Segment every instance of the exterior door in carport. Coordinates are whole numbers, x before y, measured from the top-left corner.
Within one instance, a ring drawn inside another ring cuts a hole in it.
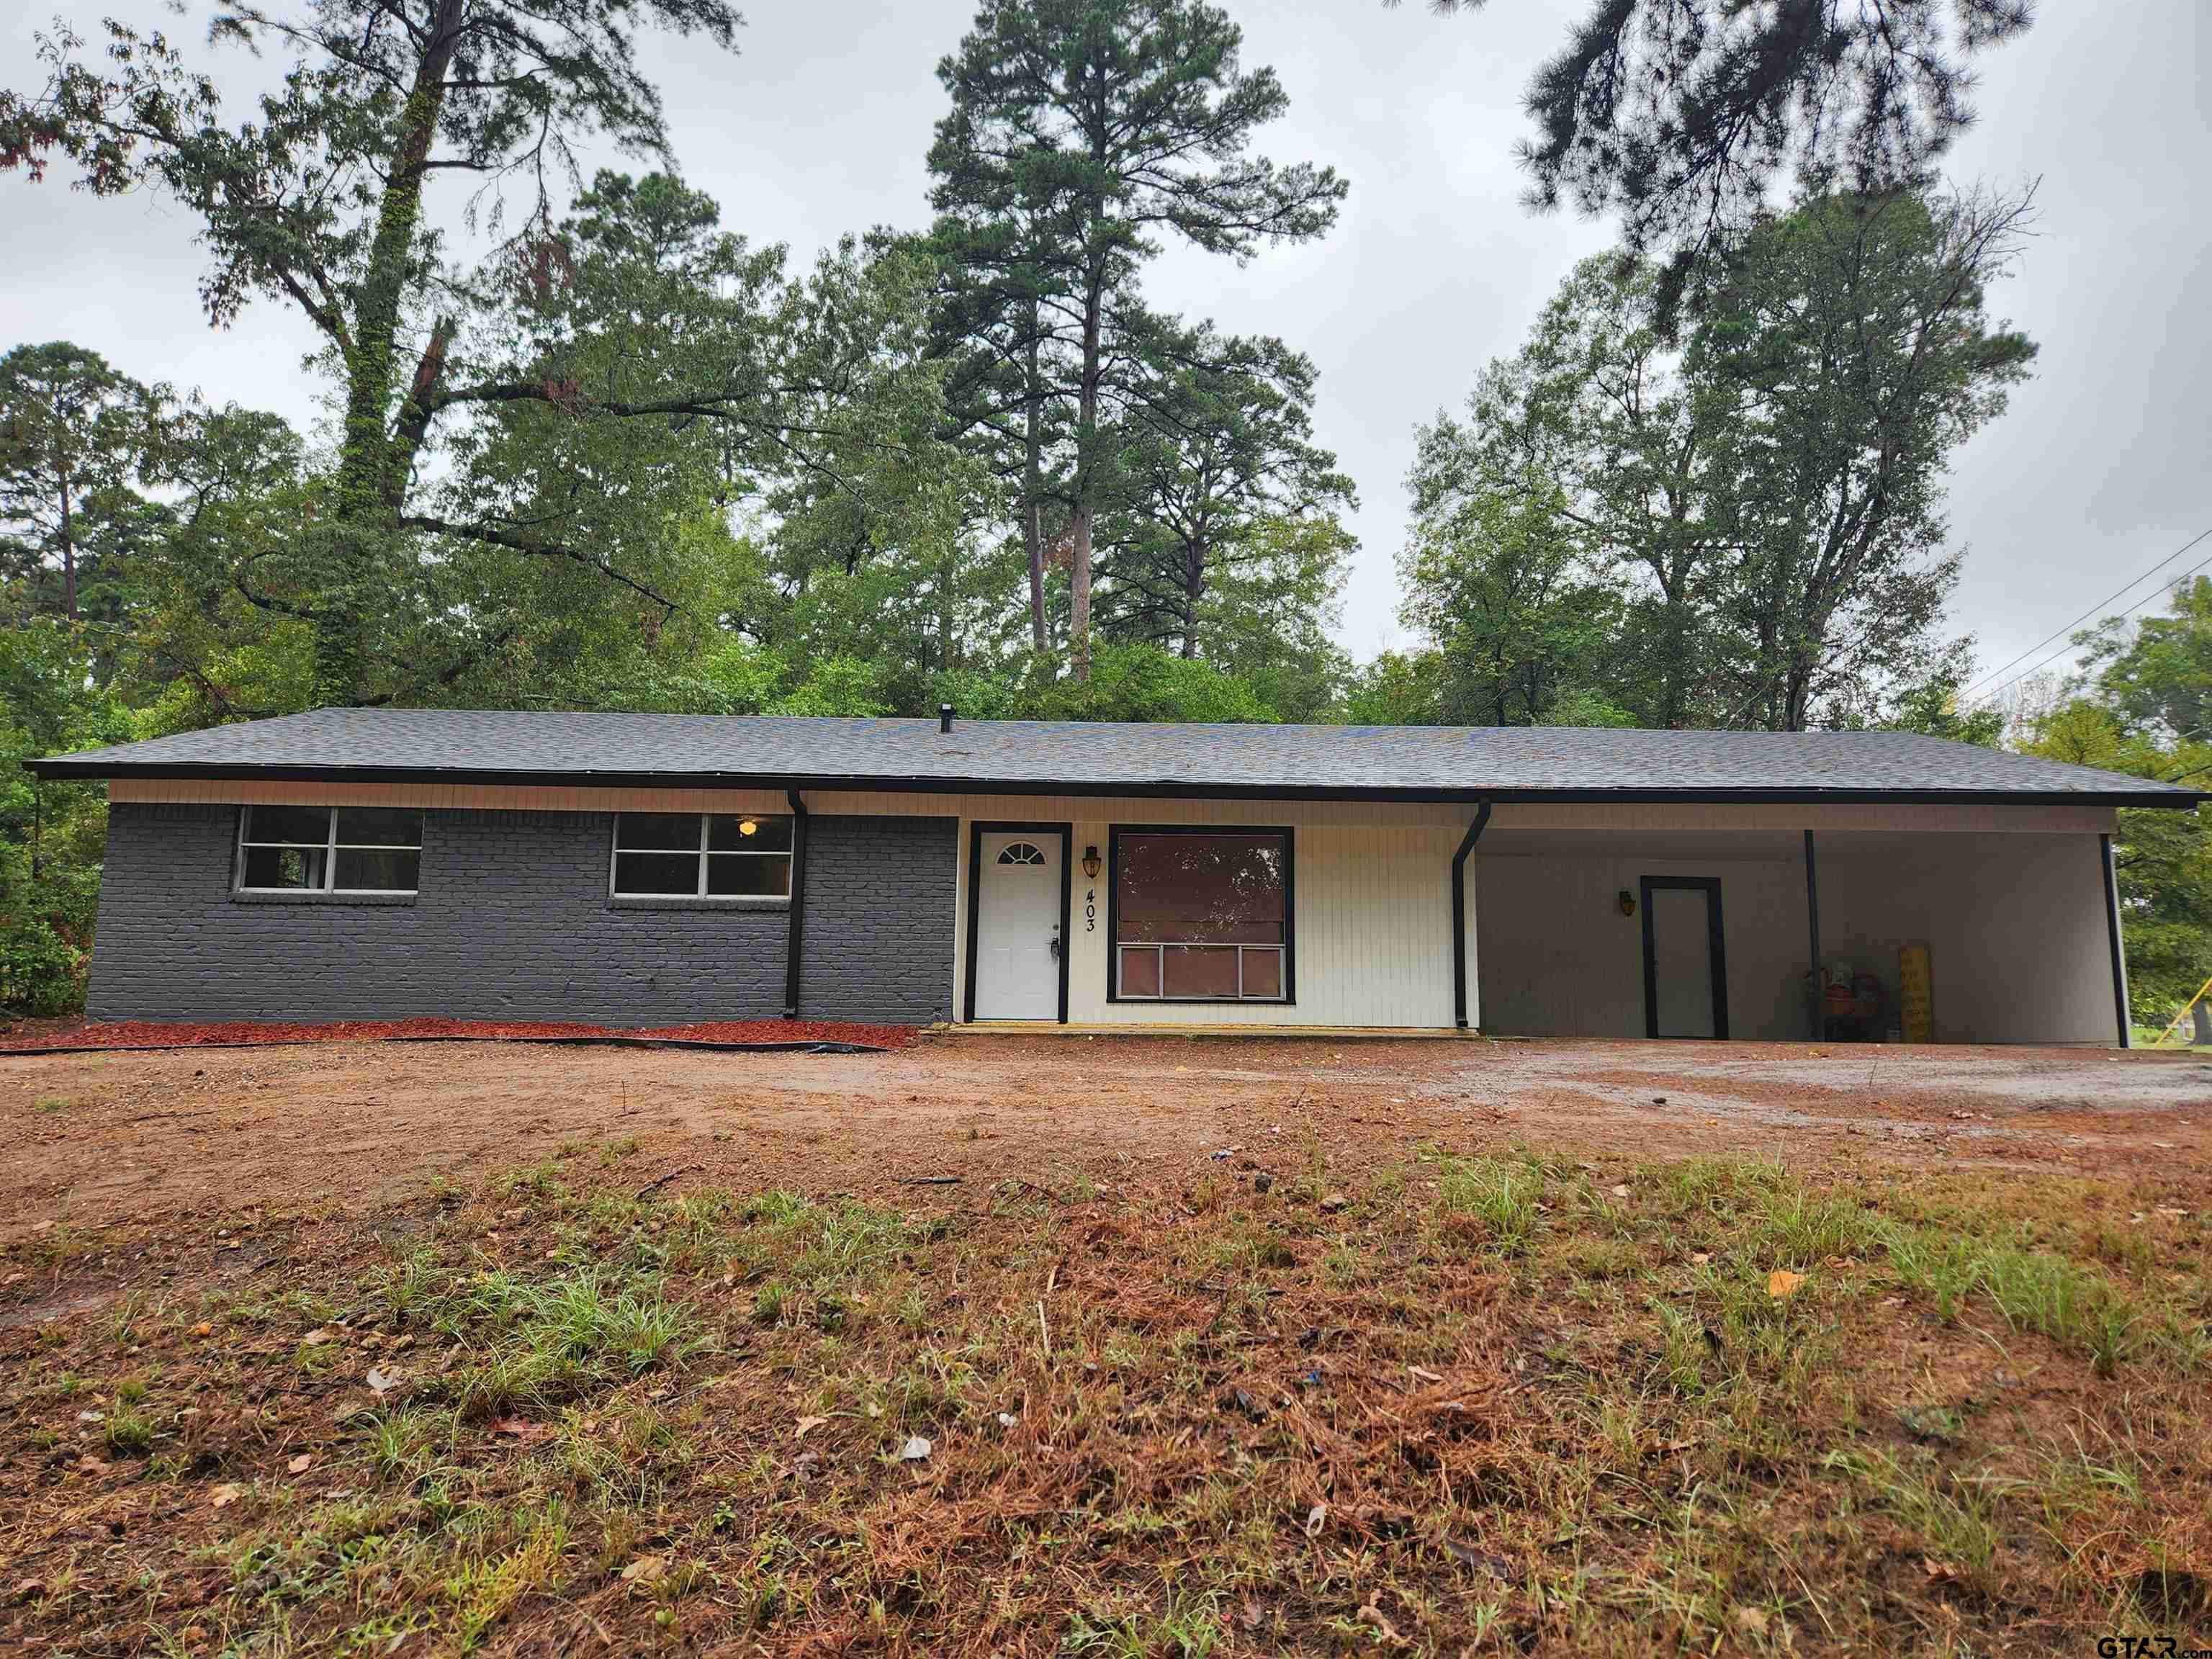
[[[1644,968],[1647,1037],[1725,1039],[1729,1036],[1721,889],[1717,878],[1645,877],[1642,880]]]
[[[1059,1012],[1060,866],[1063,850],[1060,834],[1048,830],[981,833],[975,1017],[985,1020],[1056,1019]]]

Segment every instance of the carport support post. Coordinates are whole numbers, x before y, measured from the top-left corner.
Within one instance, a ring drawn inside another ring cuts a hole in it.
[[[2117,891],[2115,854],[2111,834],[2100,835],[2100,858],[2106,901],[2118,1046],[2124,1049],[2131,1047],[2131,1026],[2121,929],[2121,916]]]
[[[1808,904],[1810,967],[1808,980],[1808,1024],[1812,1041],[1825,1041],[1824,1018],[1825,1006],[1814,836],[1809,827],[1803,833]]]
[[[793,815],[792,864],[787,927],[787,977],[784,1018],[797,1019],[799,1012],[808,814],[799,790],[788,789],[786,796]]]
[[[1451,866],[1451,899],[1453,912],[1455,1027],[1463,1030],[1468,1028],[1468,965],[1469,948],[1465,920],[1466,863],[1492,817],[1492,803],[1484,799],[1455,853]]]

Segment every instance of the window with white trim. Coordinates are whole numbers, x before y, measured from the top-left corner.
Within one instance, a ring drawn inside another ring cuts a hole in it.
[[[617,897],[666,897],[787,899],[792,884],[793,819],[787,815],[757,814],[623,813],[617,816],[610,891]]]
[[[242,892],[368,894],[413,894],[418,890],[423,816],[419,809],[380,807],[252,805],[242,812],[238,888]]]

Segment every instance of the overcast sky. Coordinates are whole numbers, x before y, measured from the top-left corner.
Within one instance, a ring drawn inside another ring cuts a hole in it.
[[[2199,83],[2212,58],[2212,6],[2204,0],[2045,0],[2030,34],[1984,60],[1980,126],[1953,153],[1953,176],[2008,185],[2040,176],[2041,231],[1992,305],[2042,344],[2036,376],[1961,455],[1950,493],[1953,540],[1968,550],[1955,616],[1995,670],[2212,524],[2212,312],[2204,282],[2212,258],[2212,105]],[[1510,147],[1528,130],[1518,101],[1533,65],[1559,45],[1587,0],[1496,0],[1483,12],[1440,21],[1418,2],[1389,11],[1375,0],[1226,0],[1246,30],[1248,62],[1273,64],[1292,103],[1261,146],[1273,157],[1333,164],[1352,182],[1344,216],[1321,244],[1264,254],[1245,267],[1182,250],[1160,261],[1148,287],[1153,303],[1288,340],[1319,365],[1318,433],[1359,484],[1361,551],[1346,596],[1341,638],[1359,658],[1400,642],[1393,563],[1407,522],[1403,482],[1416,423],[1463,398],[1483,362],[1514,349],[1572,263],[1610,240],[1605,224],[1526,212]],[[926,222],[924,154],[944,100],[933,70],[969,25],[971,0],[794,4],[756,0],[734,58],[686,43],[647,43],[646,64],[665,88],[675,151],[689,179],[720,199],[727,227],[805,256],[846,231]],[[42,186],[0,177],[0,346],[62,337],[99,349],[125,372],[311,421],[320,416],[303,325],[265,301],[228,333],[211,333],[196,304],[200,260],[187,216],[149,198],[100,202],[69,190],[59,170]],[[28,78],[31,36],[58,9],[86,35],[112,10],[197,45],[204,7],[187,24],[140,0],[52,6],[31,3],[4,28],[10,85]],[[250,87],[269,71],[229,50],[210,58],[227,86]],[[2212,556],[2210,541],[2171,568]]]

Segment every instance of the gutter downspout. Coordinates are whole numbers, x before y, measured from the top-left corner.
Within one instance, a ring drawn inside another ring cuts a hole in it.
[[[1823,979],[1821,939],[1814,830],[1808,828],[1803,833],[1809,939],[1809,995],[1808,1025],[1812,1042],[1825,1042],[1825,983]]]
[[[1465,916],[1466,864],[1485,830],[1492,814],[1492,803],[1486,799],[1480,802],[1476,814],[1453,858],[1451,871],[1451,892],[1453,915],[1455,1024],[1457,1029],[1468,1029],[1468,969],[1469,950]]]
[[[2115,856],[2112,835],[2100,835],[2100,859],[2106,901],[2118,1046],[2124,1050],[2132,1047],[2131,1023],[2122,939],[2121,915],[2117,890]]]
[[[799,1010],[809,815],[799,789],[787,789],[785,793],[793,815],[793,859],[787,951],[787,975],[784,1018],[798,1019]]]

